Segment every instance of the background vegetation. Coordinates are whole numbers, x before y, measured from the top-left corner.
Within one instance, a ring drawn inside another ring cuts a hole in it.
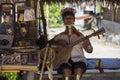
[[[48,5],[48,13],[47,13],[46,14],[46,9],[47,9],[45,4],[44,8],[45,6],[45,14],[47,15],[48,14],[48,24],[50,27],[57,27],[62,25],[62,18],[60,12],[61,14],[62,5],[58,4],[54,4],[52,5]]]

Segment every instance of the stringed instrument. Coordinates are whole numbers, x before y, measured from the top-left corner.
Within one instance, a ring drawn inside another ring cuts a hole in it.
[[[54,42],[54,44],[51,44],[51,48],[54,50],[55,54],[55,56],[53,62],[52,61],[53,66],[57,66],[58,65],[62,62],[68,61],[70,57],[71,48],[80,42],[81,42],[87,39],[93,37],[91,36],[96,36],[105,32],[104,28],[102,28],[100,29],[95,32],[91,34],[76,41],[71,44],[69,44],[65,41],[60,39],[59,40]],[[47,54],[49,55],[51,54]],[[50,56],[48,56],[48,57],[49,57]]]
[[[92,37],[92,36],[96,36],[101,34],[105,32],[104,28],[102,28],[89,35],[78,40],[73,43],[68,45],[68,47],[72,47],[80,42],[84,41],[85,40]]]

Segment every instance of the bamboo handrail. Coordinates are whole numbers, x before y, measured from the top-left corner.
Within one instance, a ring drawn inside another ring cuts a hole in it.
[[[35,72],[39,70],[38,69],[37,66],[33,66],[21,65],[1,65],[0,68],[0,72],[4,72],[2,71],[6,72],[11,71],[21,71],[19,70],[31,71]]]

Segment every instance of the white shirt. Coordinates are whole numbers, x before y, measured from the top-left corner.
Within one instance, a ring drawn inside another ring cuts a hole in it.
[[[70,56],[72,61],[75,62],[81,61],[86,63],[87,65],[87,61],[84,55],[83,47],[82,46],[82,42],[79,43],[72,47],[72,49],[70,55],[72,56]],[[64,40],[69,44],[71,44],[77,40],[83,37],[83,34],[79,33],[79,35],[73,34],[69,37],[67,34],[60,34],[58,35],[53,39],[57,40],[61,39]],[[77,34],[78,34],[78,33],[77,32]]]

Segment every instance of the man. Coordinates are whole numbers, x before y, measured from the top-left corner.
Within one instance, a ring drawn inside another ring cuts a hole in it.
[[[58,70],[58,73],[63,74],[63,75],[65,79],[66,80],[70,80],[71,73],[72,75],[73,73],[76,77],[75,78],[75,80],[80,80],[82,75],[82,72],[83,74],[86,70],[87,65],[87,61],[84,55],[83,48],[86,52],[91,53],[92,53],[93,49],[93,48],[89,40],[89,38],[87,38],[83,41],[78,43],[72,47],[69,53],[70,55],[69,60],[61,63]],[[68,45],[72,44],[76,41],[84,37],[84,35],[76,30],[74,26],[75,18],[75,13],[76,11],[72,8],[68,8],[70,7],[63,9],[61,12],[62,17],[63,21],[64,24],[66,28],[65,31],[57,35],[52,39],[49,41],[52,42],[50,41],[55,42],[60,40],[62,41],[66,41]],[[61,45],[64,47],[66,46]],[[60,54],[63,55],[64,57],[64,54]]]
[[[89,22],[86,24],[90,25],[90,29],[94,31],[92,32],[95,32],[97,28],[97,21],[95,13],[94,14],[92,10],[89,14],[91,17],[91,19],[87,21]]]

